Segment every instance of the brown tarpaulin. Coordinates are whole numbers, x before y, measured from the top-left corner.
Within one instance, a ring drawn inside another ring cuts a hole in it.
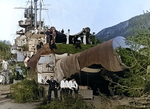
[[[53,52],[49,47],[49,43],[48,43],[44,45],[43,44],[42,48],[39,49],[36,54],[32,57],[31,58],[29,62],[28,61],[27,66],[32,68],[35,69],[38,61],[39,60],[41,55],[47,55],[51,53],[53,53]]]
[[[112,43],[113,40],[109,40],[109,41],[103,43],[89,49],[79,53],[73,55],[69,57],[66,57],[62,59],[61,60],[60,66],[63,72],[64,76],[69,77],[73,74],[77,72],[81,69],[85,67],[91,66],[93,64],[99,64],[103,66],[103,67],[109,71],[117,72],[118,71],[122,71],[128,67],[124,65],[121,65],[121,64],[118,58],[115,53],[113,48]],[[59,73],[58,71],[57,73]],[[57,65],[56,66],[57,68]]]
[[[73,74],[79,71],[80,69],[79,63],[78,59],[81,53],[76,53],[75,55],[69,56],[62,59],[61,60],[61,64],[60,62],[61,69],[62,69],[64,74],[67,78],[71,76]]]
[[[56,68],[58,64],[60,66],[57,68],[61,67],[61,70],[64,76],[69,77],[73,74],[77,72],[81,69],[85,67],[87,67],[93,64],[100,64],[106,69],[109,71],[117,72],[118,71],[122,71],[128,67],[126,66],[121,64],[118,58],[115,54],[112,44],[113,40],[109,40],[109,41],[103,43],[89,49],[79,53],[73,54],[75,55],[68,56],[62,59],[61,60],[59,64],[56,63]],[[53,52],[49,49],[49,45],[47,44],[45,44],[30,60],[28,63],[28,67],[36,68],[36,65],[40,57],[40,55],[47,55]],[[59,74],[58,69],[56,73]]]
[[[121,64],[116,55],[115,54],[112,44],[113,40],[109,40],[109,41],[103,43],[91,48],[87,50],[82,52],[79,57],[80,69],[85,68],[83,67],[87,67],[93,64],[100,64],[106,69],[109,71],[111,71],[115,72],[124,70],[124,69],[128,67],[121,65]]]

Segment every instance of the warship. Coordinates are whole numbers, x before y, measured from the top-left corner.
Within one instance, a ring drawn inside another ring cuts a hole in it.
[[[50,75],[48,77],[52,76],[55,72],[55,60],[58,60],[58,58],[67,56],[67,53],[63,54],[62,56],[49,52],[45,54],[44,55],[39,53],[40,52],[40,48],[50,42],[48,42],[48,41],[46,32],[49,31],[51,35],[54,30],[55,37],[55,43],[58,44],[75,44],[80,38],[81,43],[86,44],[91,44],[89,36],[90,34],[90,29],[89,27],[83,28],[82,29],[79,33],[72,35],[70,35],[70,29],[68,29],[68,31],[65,35],[63,29],[60,31],[59,31],[53,26],[52,25],[49,29],[48,26],[44,25],[44,21],[41,20],[41,15],[42,10],[48,10],[44,8],[43,9],[42,4],[43,0],[35,0],[33,1],[31,0],[29,4],[30,4],[27,8],[19,7],[14,8],[17,9],[24,9],[24,16],[25,20],[19,20],[18,22],[19,26],[23,29],[16,31],[17,36],[18,34],[19,36],[15,39],[15,43],[11,48],[11,53],[13,54],[17,54],[17,62],[24,62],[24,63],[27,68],[27,61],[32,58],[35,54],[39,54],[39,58],[37,58],[38,60],[36,64],[33,64],[36,66],[38,74],[39,79],[38,79],[40,83],[45,83],[46,80],[42,79],[43,78],[48,78],[45,76]],[[37,17],[39,11],[39,20],[37,20]],[[37,3],[38,5],[39,3],[39,9],[38,7]],[[50,49],[48,46],[47,49]]]
[[[17,62],[24,62],[25,66],[29,69],[33,69],[37,72],[38,82],[42,84],[46,84],[46,81],[51,78],[52,75],[56,81],[60,82],[63,78],[64,77],[69,78],[73,75],[77,73],[84,72],[88,74],[89,73],[93,75],[98,75],[99,72],[102,72],[106,70],[115,72],[122,71],[129,68],[129,67],[122,63],[121,58],[120,60],[119,55],[114,55],[116,54],[114,49],[121,46],[120,45],[117,41],[118,38],[122,40],[123,43],[125,43],[125,39],[124,38],[120,36],[93,47],[84,51],[75,54],[71,54],[65,53],[61,55],[56,54],[55,51],[58,48],[52,49],[51,48],[50,43],[47,32],[48,30],[54,41],[57,44],[75,44],[77,43],[79,39],[82,44],[91,44],[90,37],[89,39],[90,32],[90,28],[88,27],[82,29],[79,33],[72,35],[70,35],[70,29],[68,29],[68,31],[65,35],[63,29],[61,32],[56,29],[56,27],[52,26],[49,28],[47,28],[43,25],[44,21],[41,21],[41,17],[39,17],[39,21],[37,21],[37,9],[38,11],[37,4],[38,0],[34,0],[34,6],[32,6],[32,0],[31,1],[31,5],[27,8],[25,9],[24,16],[26,19],[25,21],[21,20],[18,22],[20,27],[25,28],[16,32],[20,35],[20,36],[15,39],[15,44],[12,48],[11,50],[12,54],[17,54]],[[89,89],[88,85],[89,81],[87,78],[87,86],[79,86],[79,92],[84,98],[88,98],[93,99],[93,90]],[[41,15],[42,5],[41,6],[41,1],[39,1],[40,5],[39,11],[39,15]],[[115,44],[117,47],[113,48]],[[95,65],[99,65],[96,68]]]

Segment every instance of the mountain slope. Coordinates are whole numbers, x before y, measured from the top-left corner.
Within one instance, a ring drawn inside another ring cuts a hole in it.
[[[148,28],[150,28],[150,13],[145,13],[147,14],[141,14],[143,15],[136,16],[126,21],[120,23],[114,26],[107,28],[104,29],[97,33],[96,36],[98,38],[103,42],[118,36],[122,36],[125,37],[129,36],[133,36],[139,33],[139,32],[146,31],[147,31],[145,27],[146,26]]]

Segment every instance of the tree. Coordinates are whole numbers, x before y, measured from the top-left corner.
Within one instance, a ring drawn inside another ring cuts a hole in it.
[[[92,33],[94,34],[90,34],[90,39],[93,45],[94,44],[100,44],[102,42],[97,38],[95,36],[95,32]]]
[[[43,30],[47,30],[51,27],[49,25],[45,25],[43,28],[45,29]]]
[[[3,40],[5,41],[0,41],[0,59],[8,60],[10,57],[10,50],[11,44],[10,46],[10,41],[9,41]]]
[[[24,44],[22,48],[23,48],[23,51],[28,51],[29,49],[28,44]]]
[[[131,46],[131,49],[121,48],[116,49],[116,53],[120,55],[121,57],[122,62],[126,65],[130,67],[130,68],[122,72],[111,73],[114,75],[109,76],[105,76],[105,77],[110,83],[109,88],[116,94],[124,94],[128,96],[132,96],[135,97],[144,95],[145,93],[149,93],[150,92],[150,88],[148,88],[150,84],[150,76],[148,71],[147,68],[150,64],[150,57],[149,59],[150,51],[149,47],[150,45],[149,43],[150,39],[150,35],[146,33],[143,33],[139,34],[134,37],[132,36],[128,37],[128,41],[131,43],[129,44],[133,43],[133,46]],[[140,50],[135,49],[135,42],[143,46],[141,47],[140,45],[139,48]]]

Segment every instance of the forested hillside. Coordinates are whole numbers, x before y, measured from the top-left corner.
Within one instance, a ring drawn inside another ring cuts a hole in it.
[[[144,31],[144,32],[148,30],[150,27],[150,13],[145,13],[147,14],[141,14],[143,15],[136,16],[126,21],[120,23],[114,26],[106,28],[97,33],[96,36],[98,38],[103,42],[118,36],[128,37],[129,36],[134,36]]]

